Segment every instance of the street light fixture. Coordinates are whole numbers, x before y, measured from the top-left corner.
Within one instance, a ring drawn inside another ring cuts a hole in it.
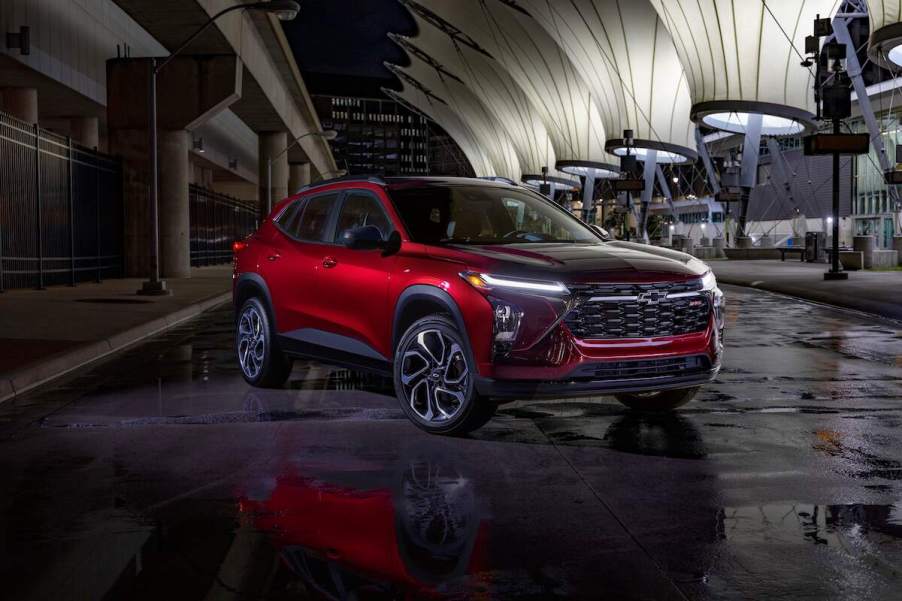
[[[308,132],[298,137],[289,145],[275,156],[268,158],[267,173],[267,199],[266,216],[272,211],[272,170],[273,162],[299,143],[303,139],[309,136],[318,136],[327,141],[334,140],[337,136],[336,130],[325,130],[319,131]]]
[[[240,10],[257,10],[271,13],[283,21],[295,18],[300,8],[297,2],[290,0],[273,0],[264,2],[257,2],[235,5],[222,10],[211,17],[163,61],[158,66],[156,57],[150,59],[148,95],[149,119],[150,174],[151,218],[153,233],[153,254],[151,258],[151,273],[149,279],[143,283],[137,294],[150,295],[166,295],[172,293],[167,289],[165,280],[160,279],[159,216],[158,177],[157,102],[157,77],[160,71],[214,23],[218,19],[228,13]]]

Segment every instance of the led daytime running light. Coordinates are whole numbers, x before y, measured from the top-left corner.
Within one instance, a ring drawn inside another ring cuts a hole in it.
[[[514,279],[482,273],[467,273],[462,275],[469,283],[475,287],[483,289],[493,287],[525,290],[526,291],[565,294],[570,292],[561,282],[541,281],[534,281]]]

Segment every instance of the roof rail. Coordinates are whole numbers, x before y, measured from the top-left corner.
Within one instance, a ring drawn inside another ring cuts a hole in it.
[[[339,182],[358,181],[363,181],[383,185],[387,184],[381,176],[375,175],[347,175],[345,176],[322,180],[318,182],[307,184],[293,194],[297,194],[323,186]]]

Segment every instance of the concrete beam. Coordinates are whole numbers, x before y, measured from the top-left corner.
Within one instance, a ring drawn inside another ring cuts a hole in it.
[[[236,56],[178,56],[157,75],[157,89],[158,123],[160,130],[179,130],[196,128],[227,108],[241,97],[242,85],[241,81],[242,65]],[[146,128],[148,122],[147,105],[147,90],[150,59],[144,58],[107,60],[108,124],[109,129],[135,129]]]

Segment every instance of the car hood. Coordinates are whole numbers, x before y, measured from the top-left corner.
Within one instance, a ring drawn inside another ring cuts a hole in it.
[[[466,263],[470,268],[517,277],[532,277],[570,282],[619,281],[646,281],[667,280],[678,281],[703,275],[707,270],[707,266],[689,255],[639,244],[621,243],[587,244],[557,243],[525,243],[498,245],[455,245],[437,248],[437,253]]]

